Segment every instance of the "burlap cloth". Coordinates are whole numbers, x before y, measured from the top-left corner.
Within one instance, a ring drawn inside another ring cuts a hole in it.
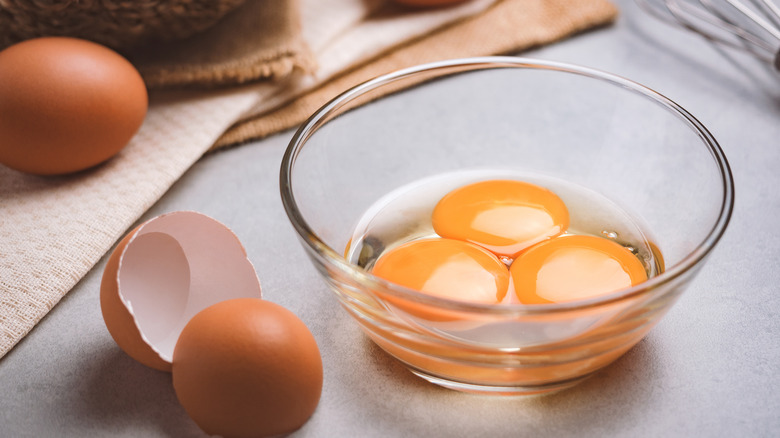
[[[148,115],[138,134],[120,154],[99,167],[73,175],[49,178],[26,175],[0,166],[0,358],[8,352],[100,259],[127,230],[197,160],[210,149],[241,143],[295,126],[326,101],[359,82],[402,67],[447,58],[510,53],[551,42],[612,21],[618,12],[608,0],[475,0],[444,9],[414,10],[386,4],[381,0],[250,0],[206,32],[176,43],[152,45],[127,53],[152,89]]]

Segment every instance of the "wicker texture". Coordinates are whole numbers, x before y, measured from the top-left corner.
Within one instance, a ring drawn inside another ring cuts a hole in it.
[[[124,49],[152,40],[168,40],[184,38],[207,28],[214,24],[227,13],[244,2],[244,0],[0,0],[0,49],[23,40],[45,36],[68,36],[88,39],[116,49]]]

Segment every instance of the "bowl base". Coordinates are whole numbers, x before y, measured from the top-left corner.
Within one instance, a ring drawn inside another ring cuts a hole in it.
[[[500,386],[475,384],[451,380],[432,375],[409,366],[407,365],[410,371],[417,376],[429,382],[442,387],[453,390],[468,393],[482,395],[519,396],[528,396],[546,394],[567,389],[574,386],[590,377],[592,373],[572,379],[542,385],[524,386]]]

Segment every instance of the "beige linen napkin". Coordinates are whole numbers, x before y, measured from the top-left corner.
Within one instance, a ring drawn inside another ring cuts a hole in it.
[[[297,125],[333,97],[349,88],[374,77],[402,68],[439,60],[463,57],[508,54],[559,40],[585,30],[611,23],[617,16],[617,9],[606,0],[505,0],[497,2],[484,12],[444,26],[420,39],[413,39],[389,52],[376,51],[351,60],[347,69],[336,60],[331,60],[327,51],[318,53],[318,59],[323,63],[334,62],[334,69],[325,68],[312,77],[305,77],[278,91],[273,100],[264,100],[238,121],[214,144],[213,149],[265,136]],[[413,25],[407,17],[394,13],[391,7],[366,19],[360,25],[352,27],[340,38],[338,51],[355,55],[359,52],[351,45],[361,45],[365,35],[376,29],[392,26],[396,20],[408,26]]]
[[[26,175],[0,166],[0,357],[9,351],[97,262],[129,227],[197,160],[214,145],[222,146],[257,138],[296,125],[321,104],[348,87],[377,74],[435,59],[504,53],[550,42],[613,20],[617,10],[606,0],[476,0],[446,9],[415,11],[388,4],[381,0],[302,0],[300,32],[295,1],[249,1],[214,27],[193,39],[130,54],[150,84],[157,87],[198,87],[246,83],[242,85],[204,91],[189,90],[152,92],[149,114],[139,132],[119,155],[99,167],[73,175],[49,178]],[[257,18],[258,26],[240,27],[235,18]],[[232,40],[220,32],[232,34],[233,47],[228,51],[223,43]]]

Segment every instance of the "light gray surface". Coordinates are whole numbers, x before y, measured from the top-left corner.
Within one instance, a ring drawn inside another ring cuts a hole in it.
[[[525,398],[495,398],[462,394],[435,387],[415,377],[369,342],[336,302],[309,264],[284,214],[278,194],[278,165],[292,132],[286,132],[255,143],[214,154],[198,162],[143,218],[175,210],[196,210],[211,216],[232,228],[244,244],[259,273],[265,297],[296,312],[311,329],[321,348],[325,370],[325,382],[321,401],[312,419],[294,436],[777,436],[780,432],[780,269],[780,238],[776,225],[780,211],[780,143],[780,75],[750,58],[724,54],[701,39],[658,23],[641,13],[631,1],[620,0],[621,17],[615,25],[522,55],[589,66],[631,78],[668,96],[693,113],[716,136],[731,163],[736,183],[736,206],[729,230],[690,289],[648,337],[615,363],[573,389],[548,396]],[[99,310],[98,293],[104,258],[25,339],[0,362],[0,437],[31,436],[203,436],[176,401],[169,375],[140,366],[118,349],[106,330]]]

